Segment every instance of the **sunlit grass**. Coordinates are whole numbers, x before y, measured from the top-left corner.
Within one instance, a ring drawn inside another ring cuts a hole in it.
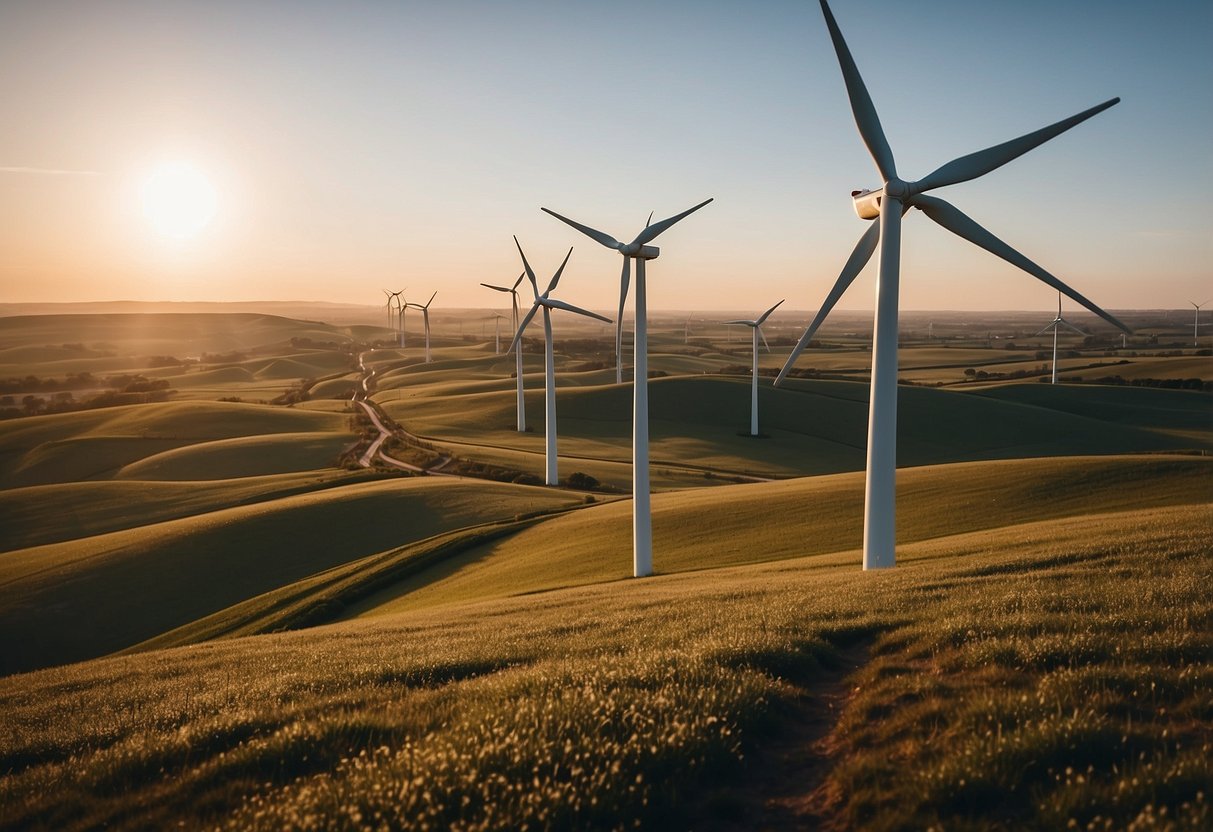
[[[672,824],[751,760],[801,696],[812,697],[841,646],[867,643],[873,659],[856,674],[829,742],[835,751],[816,800],[825,817],[864,828],[1063,828],[1070,822],[1122,828],[1141,818],[1176,819],[1189,829],[1207,823],[1213,641],[1210,505],[1041,522],[1024,533],[924,542],[895,572],[814,569],[812,560],[670,576],[94,662],[0,680],[0,702],[8,729],[0,735],[0,812],[5,826],[226,826],[233,829],[432,828],[499,829]]]

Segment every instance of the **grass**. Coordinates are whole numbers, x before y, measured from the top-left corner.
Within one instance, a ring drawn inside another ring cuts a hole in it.
[[[1050,520],[991,534],[974,534],[910,544],[897,571],[875,574],[819,567],[813,559],[669,576],[104,660],[0,680],[7,731],[0,734],[0,824],[5,828],[165,827],[254,829],[607,827],[680,826],[703,804],[745,811],[773,796],[745,778],[801,708],[819,701],[841,650],[864,644],[870,660],[848,680],[827,736],[825,769],[807,772],[788,798],[807,806],[800,824],[873,829],[1126,827],[1171,822],[1178,828],[1208,827],[1213,656],[1209,505]]]
[[[689,461],[721,471],[781,477],[860,470],[864,464],[868,386],[858,382],[791,380],[782,388],[760,387],[760,425],[771,440],[755,441],[740,435],[749,428],[749,382],[742,378],[685,377],[656,379],[650,386],[651,452],[655,467]],[[1103,454],[1213,447],[1208,432],[1178,435],[1173,431],[1177,420],[1192,425],[1208,419],[1209,396],[1195,393],[1178,404],[1145,405],[1140,420],[1119,423],[1118,395],[1131,411],[1143,394],[1174,392],[1115,388],[1068,388],[1071,400],[1087,403],[1073,412],[1060,408],[1045,409],[1014,397],[909,387],[899,390],[899,465],[941,464],[969,460],[1076,454]],[[436,440],[539,453],[543,442],[542,389],[527,392],[527,418],[535,433],[521,435],[514,431],[514,394],[508,389],[452,395],[410,389],[380,392],[375,398],[392,417],[412,431]],[[590,457],[617,462],[630,461],[631,393],[627,386],[605,385],[575,386],[576,373],[558,378],[558,418],[562,469],[572,471],[580,464],[574,457]]]
[[[326,432],[349,439],[347,420],[342,414],[239,403],[213,402],[163,402],[34,417],[0,422],[0,487],[28,486],[112,476],[125,466],[165,451],[207,441],[270,434],[313,432]],[[183,478],[194,478],[186,468],[179,472]],[[199,471],[205,476],[208,466],[203,459]]]
[[[226,479],[318,470],[333,467],[344,449],[352,444],[353,438],[350,434],[325,432],[279,433],[266,436],[253,436],[197,443],[145,457],[120,469],[114,477],[120,479],[151,480],[203,480]]]
[[[0,491],[0,525],[6,530],[0,548],[10,550],[87,537],[195,515],[230,507],[268,501],[320,489],[380,477],[372,473],[328,470],[228,480],[176,482],[166,481],[100,481],[56,484]]]
[[[1115,457],[1021,460],[903,469],[898,472],[898,544],[1006,527],[1031,521],[1154,506],[1180,505],[1213,501],[1213,460],[1199,457]],[[654,567],[667,573],[806,556],[827,556],[826,564],[839,563],[834,553],[856,549],[862,542],[863,473],[776,482],[749,484],[656,495],[653,500]],[[559,517],[505,539],[473,548],[428,571],[386,589],[350,608],[348,615],[381,615],[427,606],[623,579],[631,574],[631,502],[622,501]]]
[[[65,542],[11,551],[0,557],[0,626],[7,646],[0,656],[0,672],[10,672],[95,657],[133,645],[253,597],[345,563],[453,529],[581,502],[577,494],[478,481],[404,479],[346,485]]]

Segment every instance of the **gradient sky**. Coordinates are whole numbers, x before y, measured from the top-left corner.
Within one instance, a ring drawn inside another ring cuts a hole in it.
[[[852,212],[849,190],[877,185],[876,171],[859,139],[819,7],[816,2],[361,2],[9,2],[0,11],[0,301],[139,300],[319,300],[378,304],[381,287],[409,286],[408,297],[440,291],[438,306],[492,306],[499,299],[476,283],[512,281],[519,269],[510,234],[518,235],[542,280],[575,245],[560,296],[583,306],[613,308],[621,258],[538,211],[546,206],[626,240],[640,231],[650,211],[662,219],[710,196],[717,201],[659,238],[663,256],[649,267],[651,308],[761,310],[782,297],[790,309],[816,309],[865,226]],[[1213,3],[1203,0],[1124,1],[835,0],[834,10],[874,99],[904,178],[918,178],[951,158],[1018,136],[1118,95],[1122,103],[982,179],[935,192],[1103,306],[1113,309],[1175,307],[1213,295]],[[903,309],[1051,309],[1055,292],[912,212],[903,229]],[[140,212],[138,183],[161,160],[186,160],[207,173],[219,195],[218,215],[203,233],[183,243],[159,239]],[[874,262],[839,304],[844,309],[871,308]]]

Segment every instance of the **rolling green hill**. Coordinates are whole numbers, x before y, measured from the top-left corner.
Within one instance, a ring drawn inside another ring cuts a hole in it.
[[[41,416],[0,422],[0,487],[26,486],[113,476],[125,466],[166,451],[208,441],[270,434],[327,432],[349,440],[347,419],[340,414],[227,402],[168,402],[127,406]],[[186,479],[192,479],[187,470],[179,469]]]
[[[868,385],[859,382],[790,380],[780,389],[760,388],[761,429],[772,438],[756,440],[747,437],[749,423],[749,385],[747,379],[709,376],[655,379],[650,386],[650,428],[654,465],[687,461],[721,470],[772,476],[792,476],[858,470],[864,466]],[[1206,399],[1189,397],[1179,417],[1166,406],[1127,424],[1118,423],[1117,408],[1104,398],[1122,396],[1130,408],[1137,395],[1168,392],[1115,387],[1110,394],[1094,388],[1069,388],[1068,397],[1089,404],[1075,412],[1042,409],[1005,394],[980,395],[932,388],[902,387],[899,391],[899,465],[912,466],[974,460],[1078,454],[1106,454],[1213,447],[1210,438],[1174,435],[1176,420],[1194,423],[1207,416]],[[376,396],[388,414],[411,430],[429,438],[542,451],[542,390],[527,393],[528,421],[535,433],[522,436],[509,428],[514,421],[514,398],[510,390],[454,396],[405,395],[396,391]],[[557,380],[560,453],[624,461],[630,459],[631,391],[625,386],[562,387],[564,376]]]
[[[94,657],[132,645],[247,599],[332,567],[415,540],[486,521],[578,504],[578,494],[474,480],[407,479],[352,484],[81,539],[17,550],[0,555],[0,628],[6,648],[0,660],[0,673]]]
[[[1210,818],[1208,736],[1213,613],[1207,517],[1183,506],[1065,518],[908,545],[899,569],[875,574],[823,566],[813,558],[615,583],[96,661],[1,679],[0,828],[214,828],[236,829],[613,827],[696,828],[734,822],[765,828],[1088,828],[1203,828]]]
[[[898,544],[1012,526],[1036,520],[1158,506],[1200,504],[1213,501],[1213,458],[1160,456],[1015,460],[903,469],[898,472]],[[857,565],[862,536],[864,474],[855,473],[660,494],[653,496],[654,567],[666,573],[850,551],[845,562]],[[435,568],[380,591],[350,609],[349,616],[376,615],[432,605],[621,579],[631,575],[631,501],[622,501],[558,517],[512,536],[468,550]],[[1213,517],[1205,511],[1205,521],[1213,535]]]

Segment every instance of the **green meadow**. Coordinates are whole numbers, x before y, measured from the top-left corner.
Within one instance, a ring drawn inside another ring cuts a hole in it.
[[[896,570],[860,571],[870,324],[827,327],[783,387],[760,382],[761,437],[748,437],[750,340],[710,320],[656,317],[651,332],[650,380],[655,578],[631,577],[631,384],[615,385],[611,328],[560,323],[555,334],[561,476],[588,474],[592,490],[538,486],[544,443],[542,355],[529,337],[523,358],[528,432],[515,430],[514,356],[498,355],[480,313],[437,316],[428,365],[412,318],[405,349],[387,329],[241,312],[0,317],[0,376],[9,382],[0,433],[0,829],[761,828],[982,829],[1208,829],[1213,687],[1213,395],[1196,387],[1213,380],[1213,361],[1157,327],[1125,347],[1071,336],[1061,375],[1118,382],[1041,384],[1037,351],[1052,345],[1020,317],[908,326],[900,357]],[[398,431],[388,456],[443,466],[424,477],[379,458],[358,464],[376,432],[355,402],[365,380],[371,406]],[[763,373],[777,370],[804,323],[773,317]]]

